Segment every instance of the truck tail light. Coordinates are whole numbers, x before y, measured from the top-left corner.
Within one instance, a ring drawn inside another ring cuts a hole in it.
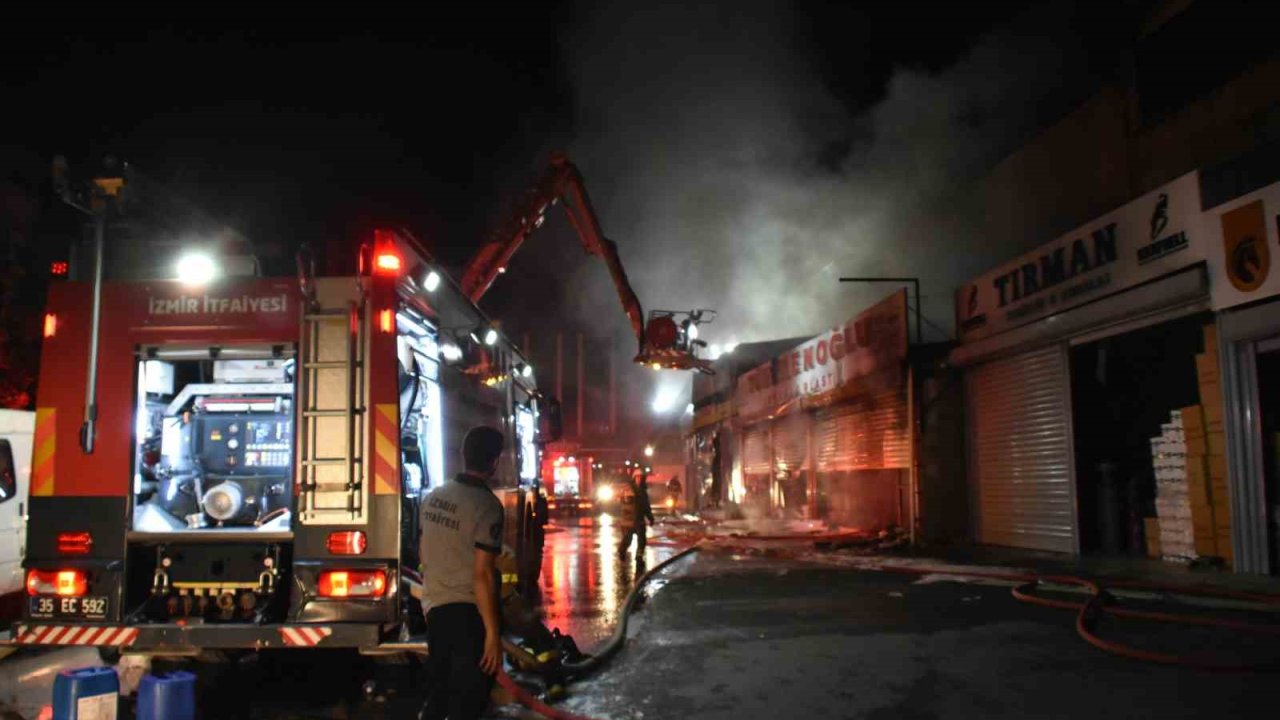
[[[384,333],[391,333],[395,328],[395,322],[393,312],[389,309],[384,309],[379,312],[379,329]]]
[[[71,555],[85,555],[89,553],[93,543],[92,535],[88,532],[62,532],[57,535],[56,541],[58,554]]]
[[[376,274],[394,276],[400,273],[402,265],[402,260],[398,254],[387,250],[382,250],[375,255],[374,264]]]
[[[53,313],[46,313],[44,317],[43,330],[43,338],[51,338],[55,336],[57,331],[57,315]]]
[[[336,555],[362,555],[367,549],[367,535],[362,531],[342,531],[330,533],[327,539],[327,548],[330,553]]]
[[[379,598],[385,595],[387,582],[386,573],[382,570],[325,570],[319,575],[318,590],[320,596],[328,598]]]
[[[26,581],[27,592],[30,596],[55,594],[68,597],[85,595],[87,591],[87,576],[83,571],[70,569],[64,570],[36,570],[28,570]]]

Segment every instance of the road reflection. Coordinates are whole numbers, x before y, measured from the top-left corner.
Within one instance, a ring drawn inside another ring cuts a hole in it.
[[[606,513],[597,516],[556,520],[548,524],[540,585],[543,613],[547,626],[573,636],[583,651],[590,652],[610,636],[618,620],[618,615],[635,581],[648,567],[652,567],[680,551],[683,547],[666,539],[661,524],[650,530],[650,542],[638,568],[634,553],[634,542],[624,555],[619,552],[620,533],[616,519]]]

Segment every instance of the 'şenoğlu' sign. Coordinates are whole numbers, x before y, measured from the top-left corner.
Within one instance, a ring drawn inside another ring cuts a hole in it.
[[[1028,254],[1001,265],[958,290],[956,300],[957,332],[962,341],[970,341],[993,335],[1147,281],[1203,260],[1205,256],[1199,231],[1200,205],[1197,173],[1190,173]]]
[[[907,321],[906,294],[905,290],[895,293],[851,319],[843,325],[820,334],[778,357],[743,374],[735,384],[735,401],[738,415],[748,421],[791,409],[795,400],[815,397],[843,387],[853,381],[900,363],[905,359],[907,347]]]

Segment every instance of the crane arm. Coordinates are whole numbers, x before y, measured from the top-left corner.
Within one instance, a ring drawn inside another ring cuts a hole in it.
[[[616,244],[604,235],[579,170],[565,155],[557,153],[552,156],[547,172],[530,188],[508,218],[469,261],[462,276],[461,285],[463,291],[473,303],[478,303],[524,242],[544,222],[546,209],[560,200],[585,251],[600,258],[606,264],[620,301],[630,322],[640,350],[645,347],[643,310],[620,261]]]
[[[709,362],[696,357],[694,347],[701,344],[688,328],[709,320],[704,313],[715,314],[710,311],[655,311],[647,327],[641,303],[632,287],[619,257],[616,244],[604,235],[581,174],[575,165],[562,153],[552,155],[547,171],[529,188],[513,210],[466,265],[460,283],[462,290],[472,303],[478,303],[530,235],[543,224],[547,209],[560,201],[585,251],[599,258],[606,264],[619,299],[630,322],[638,347],[636,362],[659,368],[692,369],[712,374]],[[686,316],[682,330],[674,320]]]

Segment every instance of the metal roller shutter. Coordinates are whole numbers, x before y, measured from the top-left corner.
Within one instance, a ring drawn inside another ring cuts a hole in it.
[[[745,429],[743,439],[743,473],[751,475],[760,474],[768,474],[770,470],[770,455],[768,423]]]
[[[795,470],[805,465],[807,456],[807,430],[810,417],[804,413],[794,413],[774,421],[773,430],[774,462],[779,470]]]
[[[816,469],[820,472],[833,472],[852,467],[854,427],[855,422],[851,408],[843,406],[824,411],[818,415],[815,423]]]
[[[1066,346],[1055,346],[976,366],[966,371],[966,394],[969,406],[971,477],[975,478],[978,495],[978,539],[980,543],[1072,553],[1077,549],[1070,447],[1070,419]]]
[[[818,416],[815,428],[816,437],[817,469],[820,473],[855,470],[906,469],[910,467],[911,444],[906,393],[898,389],[859,398],[851,402],[826,410]]]

